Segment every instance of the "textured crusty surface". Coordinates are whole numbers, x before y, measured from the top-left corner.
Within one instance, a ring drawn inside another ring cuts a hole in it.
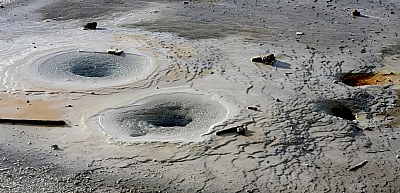
[[[400,9],[397,0],[344,1],[274,0],[234,0],[150,1],[129,0],[111,1],[52,1],[26,0],[22,1],[0,1],[4,8],[0,8],[0,90],[1,118],[67,120],[69,127],[46,127],[31,125],[0,125],[0,192],[399,192],[400,137],[398,91],[400,87],[398,78],[400,49]],[[227,109],[226,116],[194,140],[174,137],[170,140],[152,141],[129,139],[122,140],[102,130],[98,120],[103,112],[126,107],[146,98],[171,93],[194,94],[214,99]],[[46,80],[34,76],[39,65],[50,56],[78,50],[92,52],[104,52],[110,48],[122,49],[125,53],[146,56],[151,67],[139,77],[133,77],[117,82],[110,76],[106,85],[70,83],[68,79]],[[383,84],[354,87],[344,84],[340,78],[347,73],[381,73]],[[267,53],[275,54],[276,60],[272,66],[252,63],[250,58]],[[216,131],[243,125],[247,128],[245,136],[231,133],[215,136]],[[98,22],[97,30],[81,30],[84,23]],[[356,8],[362,15],[354,18],[350,13]],[[60,150],[49,149],[52,144],[57,144]],[[345,115],[349,111],[353,113],[355,120]]]

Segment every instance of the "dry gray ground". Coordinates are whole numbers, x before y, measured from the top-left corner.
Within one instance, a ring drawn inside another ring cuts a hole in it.
[[[45,110],[55,110],[43,116],[56,117],[69,117],[71,127],[47,127],[0,125],[0,191],[5,192],[313,192],[400,192],[399,174],[400,152],[398,84],[356,87],[334,82],[345,72],[399,72],[399,53],[400,10],[397,0],[345,1],[276,0],[272,1],[208,0],[190,1],[186,4],[181,1],[41,1],[29,0],[5,4],[0,10],[0,48],[2,87],[2,115],[9,115],[9,108],[21,107],[24,111],[26,99],[48,101],[49,109],[39,105]],[[109,139],[97,129],[95,119],[99,111],[116,106],[115,101],[128,101],[129,97],[142,96],[169,91],[178,92],[185,90],[217,96],[230,104],[233,109],[229,118],[216,126],[202,141],[142,142],[123,142]],[[65,47],[97,47],[117,45],[127,49],[134,47],[152,55],[159,66],[148,79],[117,87],[94,89],[49,88],[18,77],[18,67],[53,49],[61,50]],[[272,67],[249,62],[251,57],[267,52],[274,53],[278,58]],[[216,137],[215,130],[242,124],[249,126],[245,137],[231,133]],[[81,31],[80,26],[89,21],[97,21],[101,29],[93,32]],[[348,107],[357,116],[357,120],[347,120],[340,117]],[[354,18],[349,15],[352,9],[358,9],[364,16]],[[348,170],[365,160],[369,163],[353,171]],[[58,144],[62,150],[49,150],[50,144]],[[257,111],[247,109],[248,106],[257,106]],[[32,116],[33,112],[21,114],[17,116]],[[334,108],[339,108],[339,113],[332,112]],[[73,103],[73,109],[64,107]],[[304,36],[295,34],[304,31]]]

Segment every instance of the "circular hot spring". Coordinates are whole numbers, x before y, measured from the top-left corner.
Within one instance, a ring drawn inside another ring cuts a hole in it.
[[[33,77],[54,86],[58,85],[62,86],[66,86],[70,85],[86,87],[101,87],[129,83],[135,80],[142,79],[150,70],[150,61],[148,57],[140,55],[130,54],[124,54],[120,56],[105,53],[83,52],[73,51],[75,52],[68,52],[58,53],[35,62],[34,65],[29,66],[28,72],[31,77],[31,73],[35,73]]]
[[[175,93],[173,94],[160,94],[145,98],[134,103],[134,104],[115,109],[108,110],[100,114],[99,118],[99,122],[104,132],[114,138],[125,140],[195,140],[201,138],[201,135],[208,132],[213,125],[225,119],[228,113],[228,109],[218,101],[203,95],[195,95],[187,93]]]

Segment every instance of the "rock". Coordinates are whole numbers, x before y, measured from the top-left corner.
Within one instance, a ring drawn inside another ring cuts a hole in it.
[[[85,25],[83,29],[86,30],[95,30],[97,26],[97,22],[92,22],[85,24]]]
[[[361,13],[357,10],[356,9],[352,11],[351,14],[353,17],[360,16],[361,16]]]
[[[368,160],[364,160],[364,161],[348,169],[348,171],[355,171],[364,166],[368,163]]]
[[[4,8],[4,6],[2,5],[0,5],[0,8]]]
[[[237,127],[236,132],[237,134],[241,135],[245,135],[246,131],[246,127],[242,126],[243,127]]]
[[[334,80],[333,82],[334,84],[338,84],[340,82],[338,80]]]
[[[258,108],[257,107],[249,106],[247,107],[249,110],[258,111]]]
[[[296,35],[304,35],[304,32],[296,32]]]
[[[366,127],[362,130],[367,131],[372,131],[372,128],[370,127]]]
[[[263,54],[265,55],[256,56],[258,57],[254,57],[250,60],[253,62],[263,63],[268,65],[272,65],[276,60],[274,55],[272,54]]]
[[[189,2],[187,1],[183,1],[183,4],[189,4]]]
[[[74,107],[70,104],[68,105],[65,106],[67,107]]]
[[[109,54],[117,55],[120,56],[123,52],[123,50],[117,49],[108,49],[107,52]]]
[[[361,53],[366,53],[366,49],[364,47],[361,51]]]
[[[57,146],[59,145],[54,144],[50,146],[50,149],[55,150],[59,150],[61,149]]]
[[[229,128],[217,131],[216,130],[216,135],[221,135],[229,133],[233,133],[235,132],[240,135],[245,135],[247,129],[248,128],[244,125],[240,126],[232,127]]]

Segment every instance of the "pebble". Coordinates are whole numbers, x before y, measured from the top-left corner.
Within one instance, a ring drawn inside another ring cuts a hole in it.
[[[364,47],[361,51],[361,53],[366,53],[366,49]]]
[[[55,150],[59,150],[61,149],[57,146],[59,145],[54,144],[50,146],[50,149]]]

